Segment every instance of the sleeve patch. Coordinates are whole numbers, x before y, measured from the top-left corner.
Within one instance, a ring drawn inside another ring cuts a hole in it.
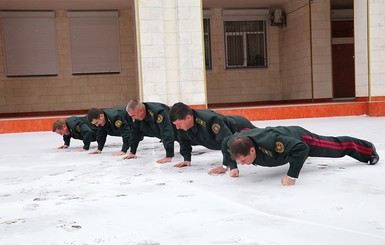
[[[75,128],[76,131],[80,133],[80,126],[78,124]]]
[[[216,123],[212,125],[212,131],[216,134],[219,132],[220,128],[221,128],[219,124]]]
[[[278,153],[283,153],[284,151],[284,146],[282,142],[276,142],[275,145],[275,151]]]
[[[122,124],[122,121],[121,120],[117,120],[116,122],[115,120],[115,125],[118,129]]]

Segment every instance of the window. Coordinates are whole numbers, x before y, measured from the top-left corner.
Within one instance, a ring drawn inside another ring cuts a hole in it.
[[[261,12],[257,11],[256,12],[250,11],[238,11],[234,10],[232,11],[224,12],[224,25],[226,57],[226,68],[267,67],[266,29],[266,18],[268,11],[264,11],[261,17]],[[241,14],[246,13],[244,16],[234,16],[234,14]]]
[[[5,70],[7,76],[28,76],[51,75],[58,75],[57,49],[56,34],[56,24],[54,12],[1,12],[0,16],[2,19],[4,44],[5,62]]]
[[[70,39],[71,53],[72,73],[77,74],[108,73],[120,73],[120,52],[119,35],[118,12],[114,11],[102,12],[68,12],[69,22]]]
[[[210,30],[210,19],[208,18],[204,18],[203,24],[204,30],[204,40],[205,58],[205,63],[206,69],[212,69],[211,49]]]

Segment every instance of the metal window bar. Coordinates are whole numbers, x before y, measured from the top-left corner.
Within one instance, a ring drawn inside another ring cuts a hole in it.
[[[226,67],[230,68],[243,67],[267,67],[266,50],[265,25],[265,21],[225,21],[225,25],[226,59]]]

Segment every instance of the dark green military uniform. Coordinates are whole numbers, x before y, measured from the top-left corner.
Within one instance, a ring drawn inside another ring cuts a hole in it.
[[[175,136],[177,133],[176,128],[169,118],[168,111],[169,113],[169,108],[166,104],[151,102],[149,103],[143,103],[146,108],[146,117],[142,120],[136,120],[133,124],[131,135],[131,148],[130,152],[136,155],[137,148],[139,143],[143,138],[143,136],[156,137],[162,140],[164,147],[166,151],[166,157],[174,157],[174,146]]]
[[[252,164],[257,165],[271,167],[279,166],[288,163],[290,164],[287,175],[296,179],[305,161],[309,157],[324,157],[339,158],[347,155],[361,162],[369,162],[374,151],[373,144],[367,141],[347,136],[334,137],[317,135],[297,126],[290,126],[286,127],[280,126],[278,127],[268,127],[264,129],[257,128],[232,135],[224,140],[222,145],[222,149],[224,165],[230,166],[230,169],[238,168],[236,162],[231,159],[230,154],[228,150],[231,142],[236,136],[247,136],[252,140],[256,151],[256,158]]]
[[[69,131],[70,131],[70,135],[63,135],[64,144],[68,146],[70,146],[70,140],[71,138],[83,140],[84,145],[83,148],[85,150],[89,150],[90,144],[91,142],[96,141],[97,131],[98,133],[98,128],[94,125],[89,122],[86,116],[82,117],[78,117],[74,116],[65,120],[65,122]]]
[[[220,150],[222,141],[226,137],[240,131],[250,129],[256,127],[248,120],[241,116],[225,116],[210,110],[193,110],[194,123],[193,127],[186,131],[182,130],[178,130],[178,135],[180,147],[180,154],[184,157],[184,161],[191,161],[191,157],[192,145],[202,145],[209,149]]]
[[[102,151],[104,147],[106,141],[107,135],[116,136],[121,136],[123,141],[123,145],[121,151],[126,153],[130,146],[130,137],[132,125],[132,118],[128,114],[125,108],[115,108],[111,109],[107,109],[103,110],[104,115],[107,123],[103,126],[99,126],[97,138],[98,146],[98,150]]]

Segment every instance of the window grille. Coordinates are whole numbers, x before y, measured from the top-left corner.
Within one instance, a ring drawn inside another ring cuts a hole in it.
[[[249,67],[267,67],[266,42],[266,21],[224,21],[226,53],[226,68]]]

